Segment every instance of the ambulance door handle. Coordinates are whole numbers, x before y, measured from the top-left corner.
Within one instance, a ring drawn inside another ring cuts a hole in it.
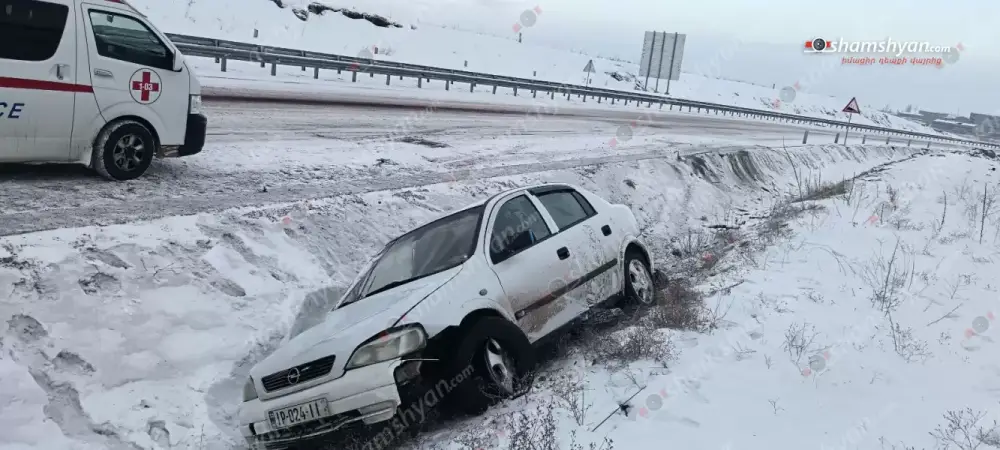
[[[65,79],[69,70],[69,64],[55,64],[56,77],[60,80]]]
[[[108,78],[112,78],[114,77],[112,72],[104,69],[95,69],[94,72],[93,72],[95,76]]]

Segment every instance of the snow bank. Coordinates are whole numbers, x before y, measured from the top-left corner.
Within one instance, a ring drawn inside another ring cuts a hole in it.
[[[680,355],[665,369],[645,360],[615,371],[576,355],[555,367],[561,378],[578,379],[578,389],[587,392],[585,409],[557,399],[558,435],[566,439],[571,429],[591,429],[625,403],[629,414],[615,414],[594,433],[577,432],[578,440],[600,443],[604,436],[613,440],[616,448],[646,448],[662,442],[665,436],[679,448],[721,449],[880,448],[997,448],[997,366],[996,279],[1000,224],[995,218],[999,162],[957,153],[917,157],[868,175],[843,194],[809,203],[822,206],[792,221],[789,236],[760,254],[731,255],[718,264],[709,286],[729,286],[708,296],[708,308],[717,313],[719,328],[709,334],[673,333],[670,340]],[[746,234],[735,243],[737,248],[760,239]],[[482,421],[498,421],[500,413]],[[545,393],[532,402],[540,405]]]
[[[209,37],[322,52],[419,64],[559,82],[585,84],[587,76],[582,70],[590,59],[594,61],[596,72],[589,80],[593,86],[632,91],[645,80],[637,80],[638,64],[526,43],[518,43],[513,34],[508,38],[436,26],[410,27],[436,8],[448,7],[448,2],[420,2],[413,4],[392,4],[382,1],[361,4],[330,2],[317,3],[360,13],[373,13],[399,24],[401,28],[376,26],[368,20],[347,18],[340,12],[328,11],[320,15],[308,12],[313,2],[301,0],[192,0],[183,6],[157,0],[130,0],[136,7],[167,32]],[[790,95],[780,93],[784,86],[767,87],[719,79],[716,67],[688,67],[670,87],[673,97],[847,121],[847,115],[840,112],[849,99],[796,90]],[[869,105],[862,105],[863,116],[854,118],[855,123],[931,133],[937,133],[929,127],[881,112]],[[223,75],[200,64],[202,76],[219,76]],[[490,9],[484,6],[461,6],[490,15]],[[269,67],[259,71],[267,75]],[[511,15],[512,24],[519,19]],[[312,7],[317,13],[324,8]]]
[[[912,149],[885,147],[830,146],[788,149],[744,148],[682,156],[427,186],[409,190],[376,192],[225,214],[180,217],[139,224],[52,231],[0,239],[0,289],[11,294],[0,305],[0,317],[9,322],[1,337],[0,371],[9,382],[0,385],[0,398],[24,407],[3,407],[0,427],[26,445],[65,448],[67,440],[100,448],[222,448],[242,443],[235,430],[234,411],[249,367],[294,333],[318,321],[360,264],[387,239],[450,210],[518,184],[546,181],[576,182],[613,200],[631,205],[642,223],[650,223],[657,259],[669,259],[670,238],[703,225],[702,217],[737,222],[772,204],[795,184],[788,160],[795,160],[801,178],[838,180],[884,162],[910,157]]]

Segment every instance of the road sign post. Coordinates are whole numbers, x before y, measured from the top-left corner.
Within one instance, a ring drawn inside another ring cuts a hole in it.
[[[587,76],[586,85],[590,86],[590,75],[591,73],[595,73],[596,71],[594,67],[593,60],[591,59],[584,68],[583,70],[587,73]]]
[[[846,127],[844,144],[847,145],[850,127],[853,116],[853,114],[859,114],[861,113],[857,102],[856,97],[852,97],[848,104],[844,107],[842,111],[849,114],[849,118],[848,123]]]

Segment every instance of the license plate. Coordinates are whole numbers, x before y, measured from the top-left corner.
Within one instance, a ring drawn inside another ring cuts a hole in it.
[[[268,411],[268,417],[272,428],[276,429],[283,428],[317,419],[331,415],[327,399],[320,399],[314,401],[276,410]]]

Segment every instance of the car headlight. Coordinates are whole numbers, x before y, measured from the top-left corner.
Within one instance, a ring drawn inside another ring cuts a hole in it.
[[[189,108],[189,114],[200,114],[202,110],[202,99],[201,95],[190,95]]]
[[[243,389],[243,401],[246,402],[252,400],[259,398],[258,397],[252,378],[248,377],[247,381]]]
[[[388,330],[368,340],[357,348],[345,366],[345,370],[362,367],[397,358],[421,349],[426,345],[426,333],[421,327],[407,327],[394,330]]]

